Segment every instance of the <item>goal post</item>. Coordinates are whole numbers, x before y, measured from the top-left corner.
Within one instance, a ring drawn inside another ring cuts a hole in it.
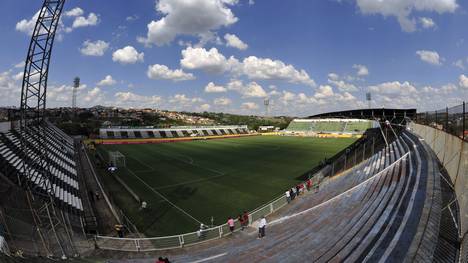
[[[118,151],[110,151],[109,154],[109,165],[115,167],[126,167],[126,160],[125,155]]]

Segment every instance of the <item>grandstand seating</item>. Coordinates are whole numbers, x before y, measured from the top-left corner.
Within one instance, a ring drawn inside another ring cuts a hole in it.
[[[145,139],[150,138],[179,138],[197,136],[217,136],[232,135],[247,134],[250,132],[246,126],[222,126],[218,127],[187,127],[181,128],[159,129],[139,129],[127,128],[106,128],[100,130],[100,139],[125,139],[127,138],[132,139],[141,138]]]
[[[313,130],[314,124],[315,123],[309,122],[296,122],[294,121],[290,123],[287,129],[287,130],[292,131],[306,131]]]
[[[346,123],[347,122],[317,122],[315,125],[314,130],[317,132],[342,132]]]
[[[73,140],[53,125],[49,124],[46,128],[45,132],[47,145],[49,147],[48,156],[49,159],[48,166],[51,176],[49,179],[41,173],[36,165],[32,171],[33,172],[27,180],[42,193],[46,194],[47,187],[44,185],[49,183],[54,192],[55,199],[61,208],[67,211],[78,214],[83,213],[83,207],[80,195],[80,189],[74,153]],[[36,137],[35,133],[24,134],[27,142],[31,147],[31,151],[27,156],[22,157],[21,148],[21,134],[19,130],[14,129],[6,133],[0,133],[0,166],[5,174],[13,181],[17,181],[17,177],[23,176],[24,169],[21,158],[25,158],[33,159],[41,154],[39,149],[40,139]],[[39,128],[34,128],[37,132]]]
[[[401,137],[367,160],[341,175],[330,178],[320,185],[319,192],[299,199],[268,220],[267,237],[260,242],[251,238],[239,238],[192,251],[182,253],[173,257],[174,261],[196,260],[222,252],[228,253],[218,261],[234,259],[238,262],[274,261],[281,262],[375,262],[379,261],[396,262],[427,262],[433,259],[439,231],[440,209],[440,179],[435,164],[435,158],[425,145],[413,134],[405,132]]]
[[[371,123],[369,122],[347,122],[344,131],[347,132],[361,132],[371,128]]]
[[[304,132],[327,133],[364,133],[368,128],[372,128],[374,122],[365,120],[345,119],[308,119],[306,120],[293,120],[287,127],[286,131],[295,132]]]

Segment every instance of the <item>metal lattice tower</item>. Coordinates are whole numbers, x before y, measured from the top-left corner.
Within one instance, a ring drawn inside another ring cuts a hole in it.
[[[372,96],[370,92],[367,92],[366,95],[366,99],[368,102],[368,106],[370,110],[371,108],[372,104],[371,106],[372,100]]]
[[[76,110],[77,104],[76,106],[77,96],[77,91],[80,85],[80,78],[78,77],[77,76],[74,80],[73,94],[72,97],[72,106],[73,110]]]
[[[264,100],[265,112],[265,117],[268,117],[269,113],[270,100],[268,98]]]
[[[49,67],[55,35],[64,4],[65,0],[45,0],[40,10],[34,31],[32,35],[27,57],[25,63],[21,97],[21,121],[20,125],[22,138],[22,145],[23,157],[28,157],[23,159],[23,176],[29,178],[33,176],[34,172],[38,170],[43,175],[40,183],[49,195],[54,194],[50,179],[50,173],[48,170],[48,150],[45,131],[46,124],[45,121],[46,97]],[[32,151],[32,147],[25,136],[29,136],[37,142],[40,154],[30,154]],[[25,179],[20,177],[20,184],[24,186]]]
[[[61,242],[57,233],[64,224],[55,209],[53,180],[49,163],[49,150],[46,131],[47,126],[45,113],[48,75],[54,40],[65,0],[44,0],[42,7],[39,11],[37,21],[31,39],[25,64],[21,97],[21,119],[20,123],[22,166],[18,175],[18,182],[27,192],[31,210],[40,236],[45,237],[41,232],[48,233],[52,230],[64,256],[63,242]],[[49,245],[43,240],[45,251],[50,252]],[[36,202],[37,195],[42,198],[43,202]]]

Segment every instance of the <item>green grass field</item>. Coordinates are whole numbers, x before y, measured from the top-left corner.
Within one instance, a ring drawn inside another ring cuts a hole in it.
[[[199,221],[210,224],[213,216],[215,225],[225,223],[228,216],[235,216],[244,210],[252,210],[268,202],[299,182],[299,177],[314,167],[323,159],[331,157],[355,141],[355,139],[332,139],[268,136],[257,136],[240,138],[159,144],[123,145],[107,145],[99,146],[98,151],[107,158],[107,151],[119,151],[126,156],[127,167],[118,170],[116,174],[136,192],[150,207],[144,211],[139,211],[139,205],[103,168],[100,172],[114,200],[137,227],[142,232],[149,236],[173,235],[198,230],[199,224],[193,219],[176,209],[168,202],[163,199],[161,195]]]

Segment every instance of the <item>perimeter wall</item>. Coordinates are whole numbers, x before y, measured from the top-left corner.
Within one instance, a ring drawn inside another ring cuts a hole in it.
[[[468,169],[468,142],[464,141],[460,138],[443,131],[428,126],[412,123],[409,126],[416,134],[422,137],[435,153],[440,161],[444,166],[448,173],[454,186],[460,210],[460,218],[459,235],[463,243],[468,242]],[[454,207],[455,203],[453,203],[447,208]],[[465,253],[468,251],[462,251]]]

